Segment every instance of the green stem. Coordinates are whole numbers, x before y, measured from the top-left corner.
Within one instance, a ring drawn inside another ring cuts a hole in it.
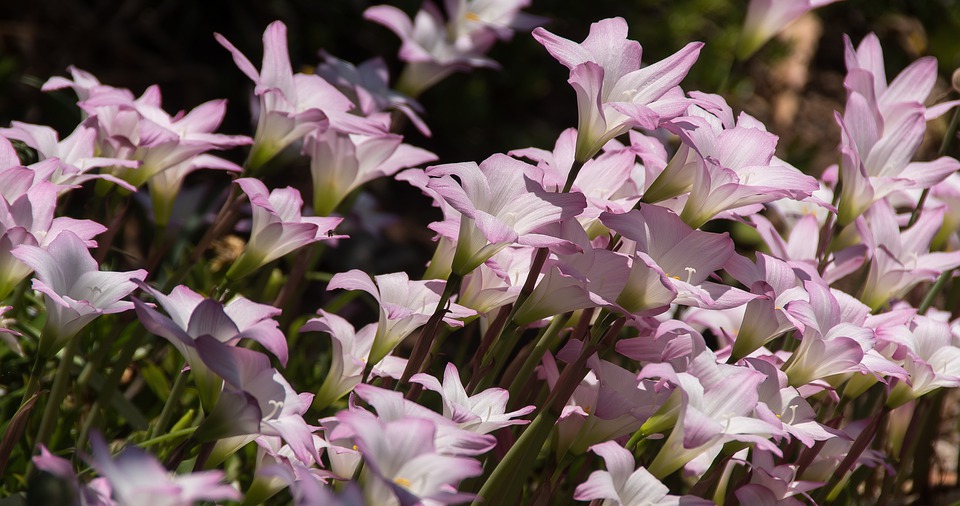
[[[64,349],[56,374],[50,395],[46,402],[40,426],[35,440],[34,447],[48,443],[59,416],[60,408],[66,392],[67,385],[71,377],[70,371],[74,357],[79,347],[80,337],[75,335]]]
[[[522,367],[509,386],[509,402],[515,406],[519,398],[520,391],[527,386],[529,380],[535,369],[540,362],[546,352],[553,343],[555,338],[565,326],[572,316],[572,311],[555,317],[554,318],[544,332],[539,338],[531,353],[524,362]]]
[[[921,315],[925,314],[927,310],[931,307],[936,297],[942,290],[951,277],[954,269],[949,269],[951,270],[944,271],[926,294],[917,309],[917,313]]]
[[[144,448],[162,443],[185,436],[191,435],[197,430],[197,426],[195,426],[170,432],[159,436],[153,437],[138,444],[137,446]]]
[[[156,422],[149,432],[149,439],[155,438],[165,430],[171,419],[180,398],[187,385],[186,379],[190,372],[181,369],[170,391],[160,415]]]
[[[502,460],[494,469],[490,477],[481,488],[473,506],[484,504],[517,504],[524,483],[532,470],[542,448],[552,431],[565,405],[586,374],[586,362],[598,349],[601,342],[606,343],[611,335],[616,335],[622,327],[624,320],[620,318],[620,323],[601,330],[595,327],[589,343],[585,343],[577,360],[565,368],[546,401],[543,408]],[[601,314],[601,321],[607,320]]]
[[[39,390],[40,380],[44,370],[45,362],[38,353],[34,361],[28,381],[25,387],[24,394],[21,402],[21,406],[23,405]]]
[[[444,287],[434,312],[422,330],[399,381],[397,387],[407,383],[411,376],[425,369],[430,365],[425,361],[442,323],[443,318],[447,312],[447,307],[452,296],[459,291],[462,278],[459,274],[451,273]]]

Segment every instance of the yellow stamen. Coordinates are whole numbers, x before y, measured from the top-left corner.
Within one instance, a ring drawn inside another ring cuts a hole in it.
[[[393,481],[397,484],[402,486],[408,488],[413,484],[410,480],[400,477],[396,477]]]
[[[473,12],[467,12],[464,17],[468,20],[472,21],[477,22],[481,21],[481,19],[477,13]]]

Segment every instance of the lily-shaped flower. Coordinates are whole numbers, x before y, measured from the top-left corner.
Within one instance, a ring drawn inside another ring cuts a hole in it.
[[[400,9],[387,5],[380,5],[368,8],[364,13],[365,19],[381,24],[395,33],[403,41],[398,57],[408,63],[396,87],[411,97],[415,97],[455,71],[466,71],[476,67],[499,67],[496,62],[484,56],[498,39],[508,39],[516,28],[529,29],[538,24],[541,20],[518,12],[529,4],[529,0],[486,1],[482,0],[445,0],[446,19],[434,3],[425,2],[412,20]]]
[[[92,238],[105,231],[106,227],[90,220],[79,220],[63,216],[54,218],[58,187],[45,180],[34,182],[32,170],[22,167],[12,167],[0,171],[0,299],[5,298],[33,269],[10,253],[19,245],[38,246],[45,249],[64,231],[70,231],[80,238],[87,247],[95,247],[97,243]]]
[[[306,217],[301,216],[302,201],[299,191],[291,187],[269,191],[263,183],[253,178],[241,178],[236,181],[249,198],[253,214],[251,237],[243,252],[227,272],[227,277],[231,279],[239,279],[251,273],[270,262],[302,247],[317,241],[347,237],[333,235],[332,231],[344,219],[340,218]]]
[[[630,271],[630,259],[626,256],[603,247],[593,247],[579,221],[570,219],[560,225],[560,235],[578,246],[579,251],[568,254],[558,254],[544,263],[545,273],[527,299],[517,309],[513,320],[520,324],[528,324],[541,319],[571,311],[593,307],[607,307],[624,313],[614,302],[627,285]]]
[[[356,385],[360,383],[372,348],[377,328],[377,324],[369,324],[357,331],[349,322],[335,314],[320,310],[320,317],[309,320],[299,328],[301,332],[317,331],[328,333],[331,338],[331,364],[314,400],[314,406],[320,409],[327,406],[353,390]],[[388,365],[387,361],[398,361],[404,363],[398,367],[402,371],[406,360],[387,355],[380,364],[375,364],[371,374],[382,376],[393,376],[384,371],[381,367],[390,368],[393,364]]]
[[[779,455],[781,451],[768,438],[775,435],[784,435],[783,430],[751,415],[759,402],[758,386],[767,378],[763,373],[738,366],[717,363],[715,355],[708,350],[695,358],[686,372],[674,373],[663,367],[645,367],[638,377],[645,378],[659,376],[663,380],[674,384],[680,393],[677,420],[665,444],[648,468],[653,475],[662,478],[684,466],[696,475],[705,472],[725,443],[734,440],[750,443]]]
[[[395,110],[405,115],[423,135],[429,137],[431,133],[428,127],[418,114],[423,112],[422,106],[411,98],[389,87],[389,73],[386,64],[382,58],[374,58],[355,66],[351,63],[332,56],[321,50],[320,54],[324,62],[317,67],[316,73],[334,85],[354,102],[362,115],[369,117],[381,112]]]
[[[461,213],[459,235],[452,270],[455,274],[465,275],[499,251],[513,243],[539,247],[556,246],[568,243],[564,240],[538,233],[538,228],[576,216],[585,208],[586,202],[583,194],[562,194],[545,191],[537,181],[542,179],[542,172],[536,167],[497,153],[483,161],[480,165],[470,162],[434,166],[426,168],[426,174],[433,177],[427,185],[445,199],[447,203]]]
[[[740,256],[727,264],[727,272],[750,289],[753,293],[764,295],[747,303],[731,354],[735,361],[750,354],[773,339],[795,329],[803,330],[803,323],[794,316],[796,305],[803,305],[806,313],[809,296],[803,288],[803,283],[800,275],[803,271],[794,270],[789,264],[778,259],[761,253],[756,253],[756,265]]]
[[[693,497],[681,497],[669,495],[669,488],[661,482],[643,467],[637,467],[633,454],[613,440],[591,446],[590,450],[602,458],[606,466],[607,471],[594,471],[584,483],[578,485],[574,493],[574,499],[581,501],[601,501],[600,506],[643,505],[647,506],[666,505],[705,505],[714,503]]]
[[[207,366],[197,352],[196,340],[203,336],[209,336],[225,344],[234,345],[241,339],[248,338],[257,342],[273,354],[285,365],[288,355],[286,339],[273,318],[280,314],[280,310],[271,306],[255,303],[239,296],[224,305],[217,301],[206,298],[183,285],[177,286],[168,296],[142,283],[139,287],[152,295],[169,316],[165,316],[142,301],[134,299],[138,317],[148,331],[169,341],[180,351],[193,373],[205,409],[212,408],[221,387],[221,381]]]
[[[912,287],[923,281],[932,281],[943,272],[960,266],[960,251],[929,253],[929,246],[940,227],[945,207],[925,208],[915,225],[901,233],[895,213],[888,201],[884,200],[873,205],[867,214],[865,222],[860,222],[858,228],[873,257],[868,276],[863,289],[863,302],[875,310],[891,299],[901,297]]]
[[[329,435],[331,440],[352,437],[365,462],[363,486],[366,503],[388,506],[427,503],[438,504],[451,504],[473,499],[474,495],[456,492],[456,485],[463,479],[482,474],[482,468],[476,459],[439,454],[435,446],[436,425],[429,420],[421,418],[404,418],[385,422],[367,411],[351,410],[339,413],[336,419],[340,422]]]
[[[585,453],[590,446],[602,441],[611,440],[633,433],[643,425],[665,402],[669,393],[664,389],[655,389],[653,381],[637,379],[637,374],[594,355],[588,359],[589,372],[564,407],[557,423],[558,436],[555,449],[558,457],[569,451],[576,455]],[[553,357],[547,353],[543,358],[541,370],[550,388],[554,388],[559,379],[559,371]],[[558,352],[558,358],[572,364],[582,351],[583,342],[574,339]]]
[[[332,85],[318,75],[293,74],[287,47],[286,25],[276,20],[265,29],[263,36],[264,55],[260,72],[247,58],[221,34],[215,34],[216,40],[232,54],[234,61],[241,71],[257,85],[254,91],[260,100],[257,128],[247,166],[249,170],[255,170],[271,159],[284,148],[310,132],[330,126],[349,133],[382,134],[386,131],[382,125],[347,112],[354,108],[352,102]]]
[[[855,372],[877,376],[892,376],[905,377],[905,370],[881,356],[874,348],[876,340],[873,330],[864,326],[867,307],[848,295],[833,291],[823,283],[815,281],[805,281],[804,287],[809,296],[808,314],[803,316],[795,312],[795,317],[805,325],[801,342],[784,371],[788,376],[790,386],[799,387],[812,381]],[[854,319],[852,315],[863,315]]]
[[[637,131],[630,131],[631,145],[616,147],[617,141],[608,143],[606,151],[596,158],[587,161],[575,178],[570,191],[584,194],[588,207],[577,217],[592,239],[607,232],[597,220],[602,212],[624,213],[632,209],[639,199],[647,175],[652,169],[635,163],[639,155],[646,163],[659,157],[659,153],[652,153],[643,142],[650,141]],[[553,152],[535,148],[529,148],[509,151],[510,156],[527,158],[536,162],[538,167],[543,170],[542,186],[549,191],[562,191],[573,167],[577,134],[575,129],[571,128],[563,131],[557,140]],[[662,147],[658,142],[654,141],[650,145]]]
[[[695,170],[692,185],[681,215],[682,219],[693,228],[697,228],[721,212],[784,198],[799,200],[811,196],[819,187],[817,180],[805,174],[774,156],[777,137],[765,131],[761,123],[742,114],[740,120],[735,127],[717,131],[714,124],[700,117],[686,117],[680,120],[686,125],[678,131],[684,143],[689,144],[696,154],[699,170]]]
[[[215,149],[222,149],[251,144],[251,138],[244,136],[219,134],[213,133],[220,125],[226,112],[226,100],[213,100],[200,105],[186,113],[182,111],[172,116],[162,109],[160,89],[156,86],[151,86],[136,100],[128,90],[119,90],[94,94],[79,104],[96,117],[100,139],[98,144],[99,152],[112,158],[128,159],[140,162],[136,168],[130,168],[128,164],[114,165],[111,172],[134,187],[140,187],[155,175],[204,152]]]
[[[63,193],[91,179],[105,179],[135,192],[135,187],[109,173],[90,173],[90,169],[117,166],[132,168],[138,168],[140,161],[115,158],[96,157],[97,139],[96,121],[84,121],[68,136],[60,141],[56,131],[48,126],[36,125],[18,122],[11,122],[11,129],[0,129],[0,134],[7,138],[19,140],[36,150],[40,161],[54,158],[58,160],[57,167],[49,176],[49,181],[58,186],[58,192]]]
[[[52,357],[85,326],[99,315],[122,312],[133,308],[133,303],[120,300],[137,288],[135,281],[142,281],[148,273],[143,269],[126,272],[116,272],[100,271],[83,240],[73,233],[65,229],[44,249],[36,246],[22,245],[13,250],[12,254],[35,271],[34,289],[44,294],[47,317],[38,348],[41,357]]]
[[[928,108],[924,104],[937,77],[937,63],[935,58],[923,58],[913,63],[888,85],[884,71],[882,50],[875,35],[868,35],[855,52],[848,37],[845,41],[848,73],[844,83],[849,95],[843,116],[834,114],[841,127],[841,175],[843,183],[839,205],[838,224],[847,225],[877,201],[899,189],[929,188],[960,169],[960,162],[950,157],[943,157],[927,162],[910,162],[924,138],[927,120],[937,117],[960,103],[956,101],[947,102]]]
[[[330,280],[327,289],[332,290],[336,288],[365,291],[376,299],[380,308],[380,315],[372,347],[368,359],[368,364],[376,364],[390,353],[402,340],[419,327],[425,325],[436,309],[444,283],[438,280],[422,281],[411,281],[405,272],[395,273],[375,276],[373,280],[365,273],[359,270],[352,270],[345,273],[338,273]],[[463,326],[462,319],[476,314],[475,311],[451,302],[442,321],[452,326]]]
[[[505,412],[510,393],[500,388],[490,388],[469,397],[459,377],[459,372],[453,363],[448,363],[445,368],[442,385],[436,378],[425,373],[419,373],[411,377],[410,381],[440,394],[443,404],[443,415],[457,423],[460,428],[481,434],[487,434],[505,426],[528,424],[528,420],[515,419],[534,411],[535,406],[528,406],[512,412]]]
[[[653,205],[641,205],[639,209],[623,214],[604,213],[600,217],[601,222],[633,243],[620,251],[632,251],[633,263],[626,286],[615,302],[632,314],[648,315],[662,313],[673,303],[720,309],[743,305],[757,296],[723,285],[707,281],[709,276],[724,266],[734,253],[732,241],[727,234],[716,234],[692,229],[670,210]]]
[[[534,30],[533,35],[558,61],[570,69],[569,82],[577,92],[579,116],[576,161],[584,162],[594,156],[607,141],[622,134],[635,127],[655,130],[662,122],[683,114],[689,104],[678,85],[695,62],[703,43],[692,42],[670,57],[647,67],[640,68],[642,49],[639,43],[627,39],[628,26],[625,20],[619,17],[602,20],[591,25],[589,37],[579,44],[540,28]]]
[[[833,3],[839,0],[751,0],[748,7],[747,15],[737,50],[737,57],[742,60],[748,58],[765,43],[793,21],[814,9]]]
[[[314,212],[321,216],[329,216],[347,195],[367,182],[380,177],[390,176],[403,169],[434,161],[438,158],[431,152],[403,143],[401,135],[388,135],[372,136],[350,135],[332,129],[306,138],[305,151],[311,156],[311,173],[313,181]]]
[[[788,376],[767,360],[750,358],[746,360],[751,367],[765,374],[766,378],[758,387],[759,396],[756,412],[758,418],[780,428],[786,433],[808,447],[812,447],[816,441],[825,441],[835,436],[816,421],[816,413],[799,391],[788,385]]]
[[[826,484],[821,482],[799,481],[797,474],[798,466],[794,464],[788,464],[774,465],[774,456],[768,452],[754,451],[752,455],[752,471],[750,483],[737,489],[734,493],[741,504],[762,505],[798,505],[806,503],[793,497],[800,495],[804,497],[810,502],[814,502],[807,492]]]
[[[313,401],[313,394],[295,392],[279,371],[272,367],[267,356],[255,351],[223,343],[211,336],[205,335],[196,339],[195,348],[199,357],[208,368],[224,380],[224,389],[215,405],[194,436],[202,441],[215,441],[230,436],[247,436],[239,441],[233,441],[234,448],[238,448],[262,435],[282,437],[299,460],[307,465],[321,461],[317,449],[313,442],[313,428],[305,423],[303,416]]]
[[[226,474],[219,470],[198,472],[185,475],[171,475],[156,458],[139,448],[132,446],[125,448],[116,458],[111,458],[110,451],[106,444],[98,434],[91,439],[93,450],[93,457],[89,459],[91,465],[109,484],[112,497],[120,505],[169,506],[190,506],[199,501],[241,500],[241,495],[233,486],[223,483]]]
[[[907,332],[888,333],[884,335],[894,338],[887,341],[895,347],[891,357],[901,364],[909,374],[909,380],[897,382],[888,396],[887,406],[893,409],[939,388],[951,388],[960,386],[960,348],[948,324],[925,316],[918,315],[906,326]]]

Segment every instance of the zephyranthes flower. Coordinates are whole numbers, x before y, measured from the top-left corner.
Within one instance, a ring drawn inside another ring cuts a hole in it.
[[[41,337],[38,352],[45,357],[51,357],[92,320],[102,314],[122,312],[133,308],[133,302],[120,300],[136,289],[135,280],[143,280],[148,272],[142,269],[128,272],[113,272],[101,271],[82,240],[70,231],[63,231],[45,248],[23,245],[13,251],[13,255],[36,271],[33,288],[45,295],[47,318]]]
[[[619,17],[599,21],[591,25],[590,35],[579,44],[555,35],[542,28],[535,29],[532,35],[561,63],[570,69],[570,83],[577,92],[579,118],[576,159],[582,163],[596,154],[607,141],[624,133],[634,127],[656,129],[661,122],[680,115],[685,111],[689,103],[678,86],[696,60],[703,44],[699,42],[691,43],[666,59],[643,68],[640,67],[642,50],[639,43],[627,39],[627,22]]]
[[[342,218],[303,217],[301,214],[302,202],[299,191],[293,188],[276,189],[268,193],[266,186],[255,178],[243,178],[236,181],[247,195],[250,201],[253,213],[253,221],[250,240],[243,252],[227,272],[227,277],[231,279],[240,279],[272,261],[308,244],[321,240],[346,237],[332,235],[333,229],[341,222]]]

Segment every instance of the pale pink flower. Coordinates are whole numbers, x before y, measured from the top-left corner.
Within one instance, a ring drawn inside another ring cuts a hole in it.
[[[689,104],[678,85],[697,59],[702,43],[691,43],[670,57],[644,68],[640,67],[642,49],[638,42],[626,39],[628,28],[625,20],[619,17],[602,20],[591,25],[590,35],[579,44],[555,35],[542,28],[535,29],[532,34],[558,61],[570,69],[570,83],[577,93],[579,117],[576,160],[584,162],[596,154],[607,141],[624,133],[634,127],[656,129],[662,122],[682,114]]]
[[[746,18],[737,51],[737,56],[742,60],[748,58],[767,41],[779,32],[793,21],[812,10],[839,1],[837,0],[751,0],[749,4]]]
[[[539,247],[556,246],[569,242],[537,232],[542,227],[581,214],[586,204],[583,194],[562,194],[545,191],[538,181],[542,179],[540,169],[498,153],[479,164],[468,162],[427,167],[426,174],[432,177],[428,185],[452,207],[461,213],[459,235],[452,271],[461,275],[466,274],[507,246],[514,243]]]
[[[501,388],[491,388],[470,396],[466,392],[459,376],[459,372],[453,363],[448,363],[445,368],[442,385],[436,378],[425,373],[420,373],[411,377],[410,381],[440,394],[443,405],[443,415],[457,423],[460,428],[481,434],[487,434],[506,426],[526,424],[530,421],[515,418],[533,412],[536,406],[527,406],[511,412],[505,412],[510,393]]]
[[[81,238],[69,231],[63,231],[45,249],[37,246],[22,245],[15,249],[11,254],[35,270],[34,289],[44,294],[47,316],[38,349],[41,356],[51,357],[58,351],[85,326],[99,315],[122,312],[133,308],[133,302],[120,300],[137,288],[135,281],[143,281],[148,271],[113,272],[101,271]]]
[[[247,166],[251,170],[255,170],[271,159],[285,147],[300,139],[309,132],[333,127],[344,132],[374,134],[386,133],[381,124],[348,112],[355,107],[348,98],[320,76],[293,73],[287,48],[286,26],[281,21],[275,21],[266,28],[263,35],[264,52],[262,66],[260,71],[234,46],[223,35],[215,34],[216,40],[232,54],[234,61],[242,72],[256,84],[254,92],[259,98],[258,124]]]
[[[438,280],[413,281],[403,272],[375,276],[372,281],[368,274],[358,270],[352,270],[345,273],[338,273],[330,280],[327,290],[335,289],[362,290],[373,296],[379,304],[380,314],[375,337],[368,359],[369,363],[376,364],[386,356],[406,337],[416,329],[426,324],[436,309],[444,283]],[[475,311],[451,302],[442,321],[452,326],[463,326],[462,319],[475,315]]]
[[[344,218],[306,217],[301,216],[302,201],[299,191],[291,187],[269,191],[263,183],[253,178],[241,178],[236,181],[249,198],[253,214],[253,220],[250,239],[243,252],[227,272],[227,277],[231,279],[239,279],[253,272],[266,264],[302,247],[317,241],[347,237],[333,235],[333,230]]]

